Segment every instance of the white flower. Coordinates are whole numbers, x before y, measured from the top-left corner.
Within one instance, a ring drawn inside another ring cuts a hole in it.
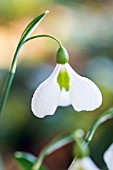
[[[104,160],[109,170],[113,170],[113,145],[112,143],[106,151],[105,150],[104,156]]]
[[[80,159],[74,159],[71,165],[68,169],[69,170],[100,170],[91,159],[90,157],[84,157]],[[105,151],[104,156],[104,160],[106,164],[108,169],[111,170],[113,170],[113,144],[111,144],[109,148]]]
[[[74,162],[73,160],[72,164],[68,170],[100,170],[94,163],[90,158],[91,157],[84,157],[80,159],[76,159],[78,160],[74,159]]]
[[[94,110],[100,106],[102,102],[102,96],[100,91],[96,85],[90,80],[88,78],[82,77],[75,72],[68,63],[64,64],[57,64],[53,72],[48,79],[43,82],[36,90],[33,96],[32,101],[32,110],[34,114],[38,117],[42,118],[47,115],[53,115],[56,110],[57,106],[67,106],[71,104],[73,104],[72,105],[76,111],[80,111],[84,110],[89,111]],[[60,76],[60,81],[59,78],[59,74]]]

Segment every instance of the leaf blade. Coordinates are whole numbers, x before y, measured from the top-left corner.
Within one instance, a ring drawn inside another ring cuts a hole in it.
[[[110,108],[98,116],[94,122],[93,123],[90,129],[87,133],[85,138],[84,145],[87,146],[90,142],[92,139],[94,134],[99,126],[106,121],[110,119],[113,119],[113,107]]]
[[[35,162],[36,158],[35,156],[29,153],[23,152],[16,152],[15,154],[15,158],[20,165],[25,169],[23,170],[31,170],[34,162]]]
[[[46,11],[42,13],[35,18],[35,19],[30,22],[23,32],[20,39],[19,43],[24,42],[24,40],[26,40],[32,33],[36,28],[38,25],[49,11]]]

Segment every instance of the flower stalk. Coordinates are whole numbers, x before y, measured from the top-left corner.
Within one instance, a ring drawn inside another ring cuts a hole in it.
[[[61,48],[62,46],[62,44],[59,39],[52,35],[46,34],[42,34],[34,36],[33,36],[29,38],[28,38],[23,42],[25,43],[29,41],[37,38],[44,37],[50,38],[54,40],[58,43]]]
[[[21,48],[24,43],[24,42],[29,35],[30,37],[30,35],[38,25],[40,22],[49,11],[45,11],[45,12],[36,17],[35,19],[31,21],[23,32],[22,34],[19,42],[15,53],[12,61],[11,66],[9,70],[9,73],[4,87],[2,93],[0,104],[0,115],[3,111],[5,106],[11,87],[14,77],[16,69],[17,61],[19,52]]]
[[[74,141],[75,139],[74,140],[75,133],[70,134],[68,136],[60,138],[62,139],[57,140],[52,143],[48,145],[42,150],[34,164],[32,168],[32,170],[39,170],[42,164],[45,157],[58,149]]]
[[[97,118],[92,125],[90,129],[86,135],[84,142],[84,146],[87,147],[88,144],[89,146],[89,144],[92,139],[95,132],[100,125],[104,122],[108,120],[113,118],[113,107],[109,109],[97,117]]]
[[[19,53],[21,48],[27,41],[37,38],[42,37],[46,37],[50,38],[54,40],[58,43],[60,47],[62,47],[62,43],[55,37],[51,35],[45,34],[34,36],[33,36],[29,38],[29,37],[34,30],[49,11],[45,11],[45,12],[36,17],[33,21],[31,21],[24,31],[21,37],[15,53],[12,61],[11,66],[9,70],[8,76],[4,87],[2,93],[0,103],[0,115],[3,111],[9,94],[9,92],[11,88],[12,83],[15,75],[17,63]]]
[[[10,68],[9,71],[7,79],[2,93],[2,97],[0,103],[0,115],[3,111],[9,94],[9,92],[11,88],[11,87],[14,77],[16,70],[17,61],[18,57],[18,54],[21,47],[21,44],[19,44],[14,55],[14,57]]]

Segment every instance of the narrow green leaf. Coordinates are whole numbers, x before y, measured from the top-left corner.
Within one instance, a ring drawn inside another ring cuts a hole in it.
[[[22,166],[24,170],[31,170],[34,162],[35,162],[36,158],[35,156],[29,153],[21,152],[16,152],[15,155],[15,157],[18,163]]]
[[[23,152],[16,152],[15,154],[15,158],[20,165],[21,165],[24,170],[32,170],[32,167],[35,161],[36,161],[36,157],[33,155],[29,153]],[[47,169],[43,166],[41,166],[39,170],[45,170]]]
[[[24,42],[30,35],[38,25],[40,22],[49,11],[45,11],[45,12],[36,17],[33,21],[31,21],[23,32],[23,34],[22,34],[16,50],[14,56],[10,67],[8,76],[6,80],[6,82],[3,88],[2,95],[0,102],[0,115],[3,111],[5,106],[9,93],[13,80],[16,70],[16,68],[18,57],[19,52],[21,48],[24,43]]]
[[[98,127],[104,122],[108,120],[113,118],[113,107],[109,109],[97,117],[97,118],[92,125],[86,136],[84,143],[85,146],[87,146],[90,142],[91,141],[94,134]]]
[[[28,38],[38,25],[45,16],[49,11],[45,11],[45,12],[36,17],[35,19],[31,21],[22,34],[20,40],[20,42],[22,42]]]
[[[60,148],[66,145],[67,144],[68,144],[74,141],[75,140],[74,135],[75,137],[75,132],[71,134],[66,135],[68,136],[63,136],[59,139],[56,140],[45,147],[39,155],[35,162],[34,163],[33,168],[32,166],[32,170],[40,170],[40,168],[42,165],[44,158],[48,155]]]

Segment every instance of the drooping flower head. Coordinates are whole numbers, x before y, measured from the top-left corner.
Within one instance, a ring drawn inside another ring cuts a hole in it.
[[[84,145],[84,141],[83,137],[84,133],[83,130],[79,129],[77,129],[75,135],[76,135],[75,139],[76,141],[74,149],[75,157],[75,158],[68,169],[69,170],[100,170],[93,161],[90,157],[89,154],[90,154],[90,150],[88,145]]]
[[[70,167],[69,166],[68,170],[100,170],[97,166],[89,156],[85,156],[87,157],[81,157],[83,158],[77,159],[75,158],[72,163]],[[108,169],[109,170],[113,170],[113,144],[111,144],[105,152],[103,158],[104,156],[104,160],[106,165]]]
[[[77,74],[68,63],[69,59],[68,53],[64,47],[60,47],[57,53],[57,64],[53,72],[50,76],[49,78],[39,85],[34,94],[32,100],[32,110],[34,114],[38,117],[42,118],[47,115],[53,115],[55,112],[58,106],[67,106],[72,104],[73,108],[77,111],[83,111],[81,110],[90,111],[94,110],[97,108],[101,105],[102,101],[102,96],[100,91],[98,87],[90,80]]]
[[[80,159],[75,160],[77,159],[74,160],[72,164],[68,170],[100,170],[92,160],[90,157],[84,157]]]

